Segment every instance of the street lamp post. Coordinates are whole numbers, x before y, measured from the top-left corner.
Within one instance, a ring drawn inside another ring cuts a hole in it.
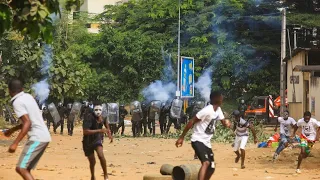
[[[180,28],[181,14],[181,0],[179,0],[178,9],[179,7],[179,15],[178,30],[178,53],[177,68],[177,90],[176,94],[177,98],[180,98],[180,93],[181,95],[180,88],[180,32],[181,26]]]

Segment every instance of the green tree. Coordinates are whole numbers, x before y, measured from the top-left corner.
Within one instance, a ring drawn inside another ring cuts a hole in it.
[[[4,32],[11,29],[16,30],[22,33],[22,35],[29,35],[31,38],[36,39],[41,38],[48,43],[52,43],[53,20],[50,16],[51,14],[60,15],[60,7],[59,0],[13,0],[9,1],[5,0],[0,0],[0,38]],[[82,3],[82,0],[66,0],[65,5],[66,9],[69,10],[73,8],[79,8]]]

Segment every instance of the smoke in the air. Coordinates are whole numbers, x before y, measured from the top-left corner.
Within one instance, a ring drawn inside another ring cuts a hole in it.
[[[197,82],[195,83],[195,87],[196,89],[200,94],[202,98],[203,99],[207,102],[209,102],[210,98],[211,89],[212,85],[212,70],[213,69],[209,68],[205,70],[203,74],[199,77]]]
[[[171,99],[175,96],[176,86],[177,85],[173,82],[175,73],[172,67],[172,63],[171,54],[170,54],[166,52],[162,49],[162,54],[164,62],[164,66],[161,78],[161,80],[157,80],[153,82],[147,87],[142,90],[142,94],[146,101],[149,102],[153,100],[159,100],[163,102],[166,102]]]
[[[39,82],[35,84],[32,85],[32,88],[36,96],[36,98],[39,102],[40,105],[44,104],[47,99],[48,99],[50,92],[50,86],[48,82],[49,76],[49,69],[52,63],[52,57],[53,55],[52,48],[51,46],[46,44],[45,46],[44,44],[44,54],[42,59],[41,72],[44,78]]]

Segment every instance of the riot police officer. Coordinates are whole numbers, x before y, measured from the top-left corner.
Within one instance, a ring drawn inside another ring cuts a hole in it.
[[[141,128],[141,134],[142,132],[142,125],[143,127],[143,134],[145,137],[147,133],[148,117],[148,109],[145,103],[143,103],[142,106],[143,116],[141,126],[140,130]]]
[[[132,108],[130,111],[130,113],[132,116],[131,123],[132,121],[132,127],[133,137],[136,137],[140,135],[141,130],[140,130],[142,118],[143,118],[142,108],[140,108],[140,103],[136,101],[134,102],[138,103],[133,107]]]
[[[193,112],[195,104],[194,100],[189,107],[188,105],[188,108],[186,110],[186,114],[188,115],[189,119],[192,119],[193,117]]]
[[[83,120],[86,115],[91,112],[93,111],[90,111],[90,103],[88,101],[84,101],[82,107],[81,108],[80,119]]]
[[[61,126],[61,130],[60,132],[61,136],[63,134],[64,122],[64,121],[67,116],[67,111],[62,102],[60,102],[59,104],[58,102],[58,107],[57,109],[59,113],[60,117],[60,122],[56,125],[55,129],[56,129],[60,126]]]
[[[180,129],[181,128],[179,124],[179,120],[176,118],[169,116],[169,120],[166,131],[167,134],[170,130],[172,123],[174,124],[174,128],[176,129]],[[171,105],[169,108],[170,111],[171,107]]]
[[[160,114],[159,118],[160,128],[161,134],[164,134],[166,131],[167,111],[168,111],[165,105],[165,103],[162,103],[161,106]]]
[[[122,127],[121,131],[121,135],[124,135],[125,126],[124,121],[125,117],[128,115],[128,111],[125,109],[123,104],[121,104],[119,110],[119,123],[117,128],[117,132],[119,131],[120,127]]]
[[[45,119],[47,122],[47,126],[49,131],[50,131],[51,123],[53,124],[53,130],[55,134],[56,132],[56,131],[53,118],[50,112],[49,111],[47,106],[43,107],[43,115],[42,113],[43,119]]]
[[[246,110],[247,110],[247,107],[244,100],[242,99],[240,102],[240,106],[239,104],[238,109],[241,114],[242,117],[244,115]]]
[[[150,134],[156,135],[155,134],[155,125],[156,113],[155,111],[151,111],[151,106],[149,107],[148,116],[148,128],[150,132]]]
[[[75,118],[71,117],[71,113],[72,105],[70,102],[67,106],[66,115],[67,113],[68,118],[67,123],[68,135],[72,136],[73,132],[74,124],[74,119]]]

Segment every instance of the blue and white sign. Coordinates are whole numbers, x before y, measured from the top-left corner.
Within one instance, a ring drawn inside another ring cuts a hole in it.
[[[181,98],[190,98],[194,97],[194,58],[190,57],[181,57]]]

